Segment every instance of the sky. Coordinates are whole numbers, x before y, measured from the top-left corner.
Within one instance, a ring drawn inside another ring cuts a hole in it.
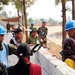
[[[29,15],[28,14],[29,19],[30,17],[34,19],[38,18],[36,19],[42,18],[47,19],[52,18],[56,20],[61,20],[62,18],[61,19],[62,14],[61,10],[62,10],[61,4],[60,4],[57,6],[55,6],[55,4],[54,0],[36,0],[38,1],[34,3],[36,4],[34,4],[29,8],[27,8],[27,12]],[[9,11],[12,11],[12,16],[17,14],[17,9],[16,11],[15,7],[10,4],[10,5],[5,7],[5,9],[9,14]],[[72,3],[68,3],[69,7],[71,4]],[[71,13],[67,13],[68,15]]]
[[[60,12],[61,10],[60,9],[61,9],[61,7],[55,6],[54,0],[38,0],[32,7],[27,10],[27,12],[30,12],[29,16],[30,16],[34,18],[36,17],[36,18],[45,18],[46,19],[51,17],[57,19],[58,16],[60,17],[61,12]],[[59,9],[59,10],[58,9]],[[57,10],[58,10],[58,11]]]

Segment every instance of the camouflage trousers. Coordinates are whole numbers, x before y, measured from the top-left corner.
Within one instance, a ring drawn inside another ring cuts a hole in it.
[[[41,37],[43,36],[39,37],[39,40],[41,44],[47,44],[47,38],[45,37]]]

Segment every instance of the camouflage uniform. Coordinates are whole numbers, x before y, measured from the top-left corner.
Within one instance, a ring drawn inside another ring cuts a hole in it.
[[[30,28],[32,31],[34,24],[34,22],[31,22]]]
[[[33,28],[33,26],[30,26],[31,31]]]
[[[46,27],[39,27],[38,29],[38,33],[39,39],[41,43],[47,43],[47,37],[46,39],[48,30]]]
[[[26,43],[31,44],[32,44],[36,45],[39,41],[38,37],[34,38],[35,37],[31,36],[27,39]]]
[[[37,35],[35,39],[34,36],[32,34],[33,32],[37,32],[37,28],[33,28],[31,32],[30,31],[30,36],[27,40],[26,43],[31,44],[35,44],[33,45],[39,44],[39,37],[38,39]]]

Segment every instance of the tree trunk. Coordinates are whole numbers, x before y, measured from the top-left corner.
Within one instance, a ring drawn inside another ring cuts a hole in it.
[[[63,44],[64,40],[66,37],[66,32],[64,31],[65,27],[66,19],[66,9],[65,4],[65,0],[62,0],[62,20],[63,18],[62,23],[62,50],[63,48]]]
[[[23,0],[24,11],[24,15],[25,25],[25,29],[27,29],[27,22],[26,11],[26,7],[25,2],[27,1]],[[25,30],[26,36],[26,41],[28,37],[28,35],[27,30],[26,32]]]
[[[75,0],[72,0],[72,19],[75,20]]]
[[[24,26],[23,22],[24,18],[23,16],[24,16],[22,11],[22,26]]]
[[[19,9],[17,9],[17,12],[19,18]],[[18,26],[19,24],[19,19],[18,21]]]

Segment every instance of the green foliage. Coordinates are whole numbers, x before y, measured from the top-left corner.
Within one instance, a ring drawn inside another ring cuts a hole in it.
[[[23,8],[23,0],[22,1],[20,0],[12,0],[12,3],[13,1],[17,9],[22,10]],[[34,4],[34,1],[36,0],[26,0],[25,4],[27,8],[28,7],[33,4]]]
[[[26,0],[26,7],[30,7],[33,3],[34,5],[35,0]]]
[[[63,1],[61,0],[55,0],[55,5],[57,5],[61,2]],[[73,1],[71,0],[64,0],[67,1]]]
[[[0,10],[2,10],[4,8],[0,6]]]
[[[4,5],[8,5],[10,1],[11,0],[0,0],[0,3]]]
[[[11,0],[0,0],[0,10],[4,9],[3,8],[3,5],[8,5]]]
[[[55,4],[58,5],[61,1],[62,0],[55,0]]]
[[[41,22],[45,21],[42,17],[40,20]]]
[[[29,18],[29,23],[33,22],[34,20],[31,18]]]
[[[21,2],[18,0],[16,0],[15,3],[16,8],[20,10],[22,10],[22,6],[23,6]]]
[[[7,11],[2,11],[2,13],[0,13],[1,16],[8,17],[7,13],[5,12]]]

